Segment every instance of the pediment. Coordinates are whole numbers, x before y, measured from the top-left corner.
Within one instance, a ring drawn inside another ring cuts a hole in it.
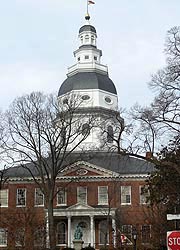
[[[83,161],[79,161],[67,167],[63,170],[62,175],[68,177],[74,176],[85,177],[112,177],[118,176],[118,174],[112,171],[87,162]]]
[[[67,208],[67,210],[87,210],[92,209],[90,210],[94,209],[94,208],[86,204],[84,204],[78,203],[74,205]]]

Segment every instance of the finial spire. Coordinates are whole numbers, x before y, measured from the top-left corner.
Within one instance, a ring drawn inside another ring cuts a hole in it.
[[[86,20],[89,20],[90,19],[89,10],[89,5],[91,4],[95,4],[95,2],[91,0],[87,0],[87,13],[85,17]]]

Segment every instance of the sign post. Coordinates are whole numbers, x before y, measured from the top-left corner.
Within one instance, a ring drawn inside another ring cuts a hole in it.
[[[168,250],[180,250],[180,231],[171,231],[167,232],[167,246]]]

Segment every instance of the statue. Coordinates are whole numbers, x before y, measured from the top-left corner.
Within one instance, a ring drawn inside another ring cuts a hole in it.
[[[74,239],[77,240],[82,240],[83,234],[82,230],[80,226],[81,225],[77,225],[74,235]]]

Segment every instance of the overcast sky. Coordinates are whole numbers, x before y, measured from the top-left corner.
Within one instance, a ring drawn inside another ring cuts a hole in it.
[[[74,64],[73,52],[78,46],[78,30],[85,22],[84,17],[86,10],[86,0],[3,0],[0,6],[0,98],[0,108],[5,110],[15,97],[33,91],[40,90],[46,93],[51,92],[57,93],[61,83],[65,80],[68,67]],[[118,91],[119,99],[119,103],[121,107],[130,107],[136,102],[145,105],[149,103],[152,97],[151,92],[148,88],[147,84],[150,80],[152,74],[165,65],[165,56],[163,52],[166,34],[171,27],[180,25],[180,0],[94,0],[96,4],[90,6],[91,24],[95,26],[98,34],[98,48],[103,50],[102,64],[108,64],[109,70],[109,75],[115,84]]]

